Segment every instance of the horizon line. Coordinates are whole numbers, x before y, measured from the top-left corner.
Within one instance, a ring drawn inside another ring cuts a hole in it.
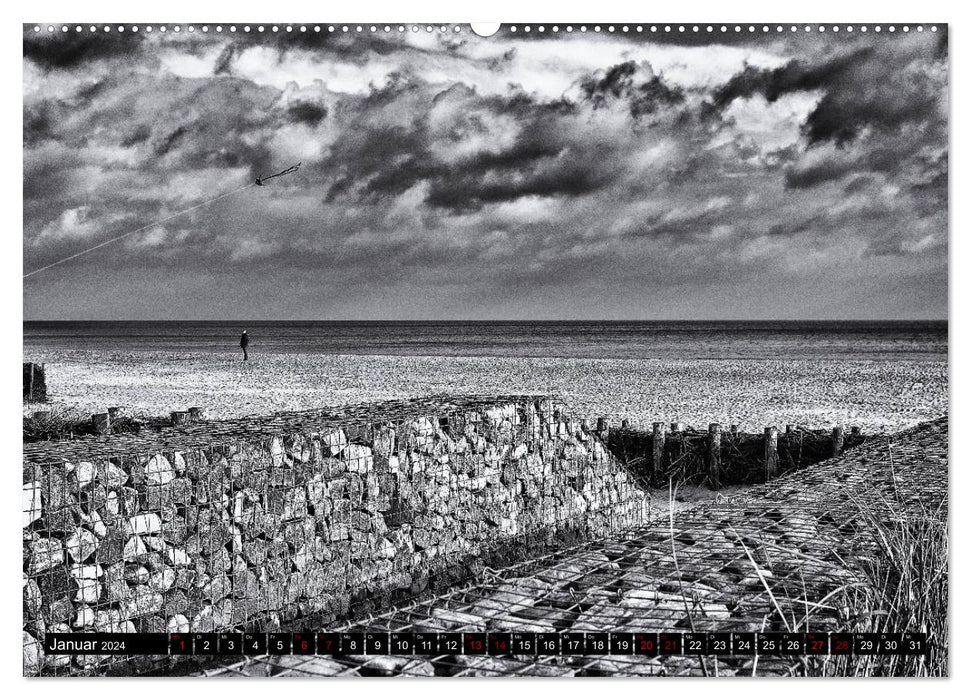
[[[950,318],[774,318],[756,319],[734,318],[730,319],[720,318],[698,319],[694,318],[678,319],[608,319],[586,318],[562,319],[509,318],[503,319],[273,319],[269,318],[257,319],[221,319],[186,318],[182,319],[23,319],[23,323],[287,323],[321,323],[344,324],[367,323],[409,323],[413,324],[428,323],[920,323],[948,323]]]

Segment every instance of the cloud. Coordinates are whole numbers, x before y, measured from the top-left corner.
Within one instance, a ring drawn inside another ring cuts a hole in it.
[[[597,108],[604,108],[611,100],[624,99],[628,102],[631,115],[635,118],[645,115],[650,115],[665,107],[680,104],[684,101],[683,91],[677,88],[671,88],[658,76],[654,74],[649,64],[639,66],[633,60],[610,67],[604,74],[599,73],[581,82],[581,89],[587,99]]]
[[[142,41],[141,35],[127,35],[112,31],[107,33],[99,31],[92,33],[86,25],[81,32],[75,32],[73,26],[68,33],[46,33],[34,34],[31,28],[26,28],[23,46],[23,54],[25,58],[46,69],[68,69],[80,64],[94,60],[119,58],[130,61],[139,53]]]
[[[551,309],[543,300],[583,293],[581,308],[610,309],[614,299],[643,299],[680,286],[763,291],[752,303],[766,309],[789,279],[820,279],[836,309],[841,279],[877,259],[881,275],[946,267],[947,148],[946,63],[937,37],[800,37],[799,42],[776,37],[663,40],[650,37],[574,35],[546,40],[428,34],[355,37],[323,33],[310,35],[154,36],[95,47],[77,38],[60,47],[53,37],[25,38],[24,95],[24,266],[38,267],[86,246],[165,218],[300,160],[300,172],[217,201],[65,266],[62,272],[108,281],[130,267],[145,270],[146,294],[161,298],[157,281],[220,274],[223,285],[241,295],[250,279],[265,280],[266,289],[302,284],[299,315],[326,316],[331,299],[343,299],[352,309],[455,310],[461,298],[467,317],[487,316],[497,307],[537,318]],[[133,299],[127,316],[152,316],[152,301]],[[899,299],[903,288],[874,281],[873,293]]]
[[[856,139],[867,129],[894,133],[909,125],[936,121],[942,118],[941,101],[944,96],[935,57],[938,48],[928,42],[917,45],[879,42],[873,45],[857,46],[821,60],[795,59],[780,68],[768,70],[749,66],[713,93],[712,104],[722,110],[738,98],[761,94],[770,103],[790,93],[822,91],[822,97],[807,118],[804,127],[810,145],[828,142],[844,145]]]

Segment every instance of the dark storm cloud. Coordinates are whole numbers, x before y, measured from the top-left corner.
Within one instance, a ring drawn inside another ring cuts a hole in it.
[[[25,36],[23,46],[24,57],[47,69],[68,69],[91,60],[118,57],[130,59],[139,51],[143,36],[136,34],[124,34],[116,32],[89,32],[86,25],[81,32],[75,32],[73,26],[67,34],[59,32],[34,34],[30,28],[25,26]]]
[[[683,103],[684,95],[683,90],[670,88],[660,76],[654,75],[649,65],[645,69],[647,76],[641,75],[642,70],[633,60],[610,67],[603,76],[595,76],[584,80],[581,84],[581,89],[584,95],[593,105],[595,109],[607,107],[611,100],[623,99],[628,102],[631,115],[635,118],[645,115],[653,114],[660,109]]]
[[[884,147],[861,153],[856,157],[837,151],[831,157],[805,165],[790,167],[785,170],[785,183],[788,188],[801,189],[814,187],[818,185],[841,179],[855,172],[883,173],[892,172],[900,166],[903,159],[901,153]]]
[[[162,138],[156,145],[154,149],[155,155],[160,156],[167,154],[171,151],[187,132],[186,126],[181,126],[176,129]]]
[[[948,197],[948,154],[944,152],[933,156],[926,157],[911,189],[914,196],[917,207],[923,214],[928,215],[947,211]]]
[[[39,142],[51,136],[53,124],[52,115],[52,106],[48,104],[39,104],[35,105],[24,105],[24,146],[34,146]]]
[[[439,92],[414,80],[373,91],[364,101],[371,109],[397,110],[397,104],[414,98],[417,90],[434,105],[449,101],[457,103],[463,114],[447,129],[434,132],[427,117],[421,115],[402,124],[375,124],[373,111],[361,111],[361,122],[354,126],[355,136],[336,145],[331,160],[323,165],[339,173],[328,192],[328,202],[353,192],[372,200],[399,194],[421,182],[428,183],[427,205],[457,212],[477,211],[489,203],[510,201],[529,196],[574,196],[593,192],[613,179],[607,167],[587,157],[584,145],[568,141],[560,132],[558,118],[572,115],[576,108],[567,101],[542,102],[517,92],[508,98],[484,97],[461,85]],[[516,117],[520,132],[508,147],[496,148],[488,142],[482,150],[457,159],[444,160],[435,147],[454,142],[457,146],[470,137],[489,135],[485,121],[495,115]]]
[[[308,102],[299,102],[292,105],[287,108],[287,114],[290,119],[296,122],[316,126],[328,115],[328,109],[324,106]]]
[[[848,54],[816,64],[801,60],[793,60],[780,68],[769,70],[748,66],[724,85],[715,90],[712,102],[716,107],[723,108],[737,98],[760,94],[764,96],[768,102],[774,102],[785,94],[796,91],[808,91],[837,85],[845,81],[847,72],[855,66],[858,61],[865,60],[874,53],[872,47],[864,47]]]
[[[791,61],[781,68],[769,70],[747,67],[714,93],[712,102],[716,108],[723,108],[736,99],[759,94],[771,103],[790,93],[820,90],[824,93],[816,107],[807,117],[804,126],[810,145],[829,141],[842,145],[853,140],[867,127],[892,133],[907,124],[917,124],[936,119],[939,111],[938,101],[941,96],[934,86],[922,81],[908,69],[907,61],[913,58],[909,50],[896,51],[878,50],[871,46],[865,46],[819,62],[803,59]],[[926,59],[935,52],[924,50]]]
[[[124,147],[131,147],[147,141],[151,135],[151,130],[147,125],[143,124],[137,126],[126,135],[122,139],[120,143]]]

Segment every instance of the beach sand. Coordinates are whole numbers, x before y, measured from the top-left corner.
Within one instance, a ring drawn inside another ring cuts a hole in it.
[[[634,425],[649,426],[654,421],[679,421],[694,427],[706,427],[708,423],[737,424],[742,430],[761,430],[764,426],[792,424],[815,428],[852,424],[868,431],[894,431],[946,414],[948,406],[946,361],[790,360],[675,360],[397,356],[379,355],[257,354],[245,363],[237,353],[100,352],[31,347],[23,361],[45,361],[50,404],[86,414],[103,411],[109,406],[125,406],[137,413],[159,415],[193,406],[206,406],[212,419],[433,394],[556,393],[564,398],[578,417],[606,416],[615,423],[628,418]]]

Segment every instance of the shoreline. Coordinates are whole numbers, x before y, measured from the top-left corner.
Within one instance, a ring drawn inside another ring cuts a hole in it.
[[[163,415],[192,406],[204,406],[212,419],[265,415],[277,411],[300,410],[437,394],[550,393],[562,396],[577,415],[648,426],[654,421],[681,422],[698,428],[713,422],[760,430],[766,426],[791,424],[814,428],[852,424],[870,432],[894,432],[948,412],[948,360],[801,359],[661,360],[350,354],[261,353],[244,363],[237,353],[63,350],[51,347],[34,347],[24,353],[25,361],[41,359],[46,363],[50,403],[24,407],[24,411],[68,407],[82,414],[101,412],[108,406],[123,406],[143,415]]]

